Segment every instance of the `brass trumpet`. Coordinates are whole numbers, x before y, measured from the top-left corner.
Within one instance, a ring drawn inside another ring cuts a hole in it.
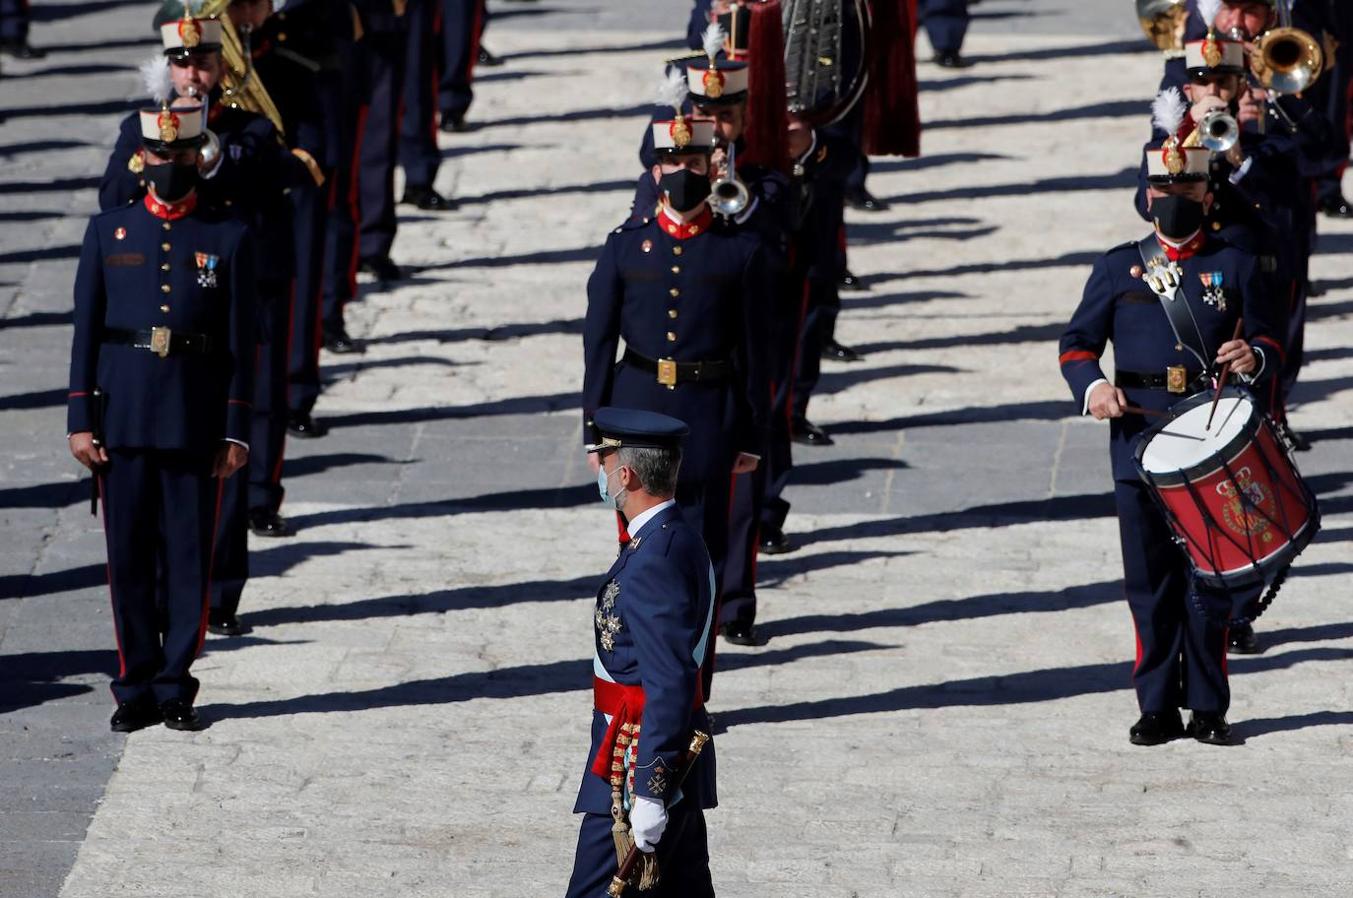
[[[1148,39],[1159,49],[1168,53],[1183,53],[1183,44],[1184,24],[1188,14],[1186,0],[1136,0],[1136,12],[1142,28]]]
[[[1324,71],[1324,53],[1319,43],[1308,33],[1294,27],[1285,26],[1272,29],[1260,36],[1251,60],[1251,68],[1260,86],[1281,95],[1301,93],[1315,83]]]
[[[1226,153],[1236,145],[1240,138],[1240,128],[1236,118],[1223,109],[1216,109],[1203,116],[1198,125],[1201,145],[1217,153]]]

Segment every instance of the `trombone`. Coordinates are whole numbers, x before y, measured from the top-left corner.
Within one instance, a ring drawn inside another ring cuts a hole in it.
[[[736,177],[735,162],[736,149],[734,144],[730,141],[727,151],[727,159],[723,171],[712,187],[711,209],[716,213],[727,218],[735,217],[745,211],[750,202],[750,193],[744,182]]]
[[[1259,36],[1251,62],[1251,68],[1259,85],[1279,95],[1298,94],[1312,86],[1325,70],[1325,54],[1319,42],[1310,34],[1293,26],[1289,0],[1278,0],[1278,26]]]

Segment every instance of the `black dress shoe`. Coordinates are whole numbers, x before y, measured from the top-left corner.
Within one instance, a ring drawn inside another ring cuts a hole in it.
[[[737,622],[721,625],[721,633],[725,640],[735,645],[748,646],[756,646],[762,644],[758,637],[752,624]]]
[[[387,256],[371,256],[360,259],[359,270],[373,275],[382,284],[400,281],[404,279],[404,272]]]
[[[1288,437],[1294,450],[1300,452],[1305,452],[1310,451],[1312,445],[1308,439],[1300,433],[1295,431],[1288,427],[1287,432]]]
[[[47,55],[46,51],[32,46],[25,41],[17,40],[0,41],[0,53],[22,60],[33,60],[43,58]]]
[[[793,551],[797,548],[780,528],[764,527],[760,530],[758,546],[760,553],[770,555],[786,554]]]
[[[502,65],[502,59],[493,54],[486,48],[481,45],[478,50],[477,64],[486,67],[496,67]]]
[[[278,512],[264,508],[249,511],[249,527],[256,536],[274,538],[289,537],[295,534],[286,520]]]
[[[110,721],[111,732],[130,733],[160,723],[163,719],[159,708],[153,700],[146,698],[120,703]]]
[[[293,414],[288,420],[288,432],[293,436],[305,439],[311,439],[323,437],[328,433],[328,426],[314,419],[310,414]]]
[[[850,270],[844,269],[838,279],[838,285],[841,289],[853,291],[867,291],[869,288],[862,279],[855,275]]]
[[[872,212],[884,211],[890,207],[888,203],[876,197],[864,187],[860,187],[848,191],[845,196],[845,203],[857,211]]]
[[[451,116],[449,115],[443,115],[439,126],[441,131],[448,133],[464,133],[470,131],[471,127],[466,121],[464,115]]]
[[[160,704],[160,709],[166,728],[182,731],[196,731],[202,729],[201,719],[191,704],[180,699],[170,699]]]
[[[834,444],[832,438],[821,428],[806,420],[794,422],[791,433],[791,439],[796,443],[813,446],[829,446]]]
[[[325,332],[323,339],[324,348],[330,352],[337,354],[362,354],[365,350],[363,344],[351,337],[344,329],[336,332]]]
[[[863,361],[864,356],[853,348],[844,345],[832,339],[823,347],[822,358],[840,362],[856,362]]]
[[[242,635],[244,631],[237,617],[232,614],[227,614],[211,611],[208,617],[208,631],[214,635],[226,637],[234,637]]]
[[[415,186],[411,185],[406,187],[404,194],[400,202],[407,205],[413,205],[422,210],[431,211],[451,211],[458,208],[458,203],[454,200],[443,196],[434,189],[428,186]]]
[[[1353,218],[1353,208],[1341,194],[1336,194],[1321,200],[1318,210],[1326,216],[1337,218]]]
[[[1231,627],[1228,636],[1228,652],[1232,654],[1259,654],[1262,650],[1251,623],[1246,623]]]
[[[1130,730],[1130,740],[1133,745],[1150,746],[1163,744],[1183,736],[1185,732],[1180,715],[1176,710],[1169,712],[1144,712]]]
[[[943,51],[936,54],[933,61],[938,65],[945,68],[960,69],[969,67],[973,64],[961,55],[959,51]]]
[[[1232,745],[1232,733],[1231,728],[1222,714],[1211,712],[1193,712],[1187,728],[1187,734],[1199,742],[1215,745]]]

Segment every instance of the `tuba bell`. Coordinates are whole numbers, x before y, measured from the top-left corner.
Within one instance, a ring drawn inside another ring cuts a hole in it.
[[[1324,70],[1324,53],[1319,43],[1308,33],[1294,27],[1287,26],[1271,29],[1259,37],[1251,61],[1251,68],[1256,79],[1261,86],[1280,95],[1296,94],[1306,90],[1317,81]]]
[[[742,213],[750,203],[750,193],[744,182],[737,178],[735,167],[736,148],[731,142],[727,151],[727,160],[722,173],[712,186],[710,206],[715,213],[728,218],[732,218]]]
[[[1148,39],[1159,49],[1168,53],[1182,53],[1184,49],[1183,45],[1184,25],[1188,15],[1186,0],[1136,0],[1136,12],[1141,26]]]
[[[783,0],[782,15],[785,50],[786,90],[789,111],[819,126],[830,124],[843,118],[859,99],[867,84],[868,72],[870,9],[867,0]]]
[[[264,85],[253,69],[249,29],[237,29],[227,13],[230,0],[209,0],[196,12],[197,16],[218,18],[223,27],[221,56],[226,66],[222,81],[223,101],[226,105],[265,116],[273,125],[279,136],[285,135],[280,113]]]

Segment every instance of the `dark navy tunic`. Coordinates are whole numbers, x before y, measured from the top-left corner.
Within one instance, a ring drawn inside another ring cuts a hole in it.
[[[1099,361],[1109,340],[1113,341],[1117,370],[1163,375],[1170,366],[1185,366],[1190,381],[1204,373],[1204,367],[1185,349],[1180,349],[1160,300],[1132,270],[1144,266],[1135,241],[1109,251],[1096,262],[1079,305],[1060,342],[1060,365],[1075,400],[1083,408],[1090,385],[1106,376]],[[1197,253],[1179,263],[1184,271],[1179,299],[1186,301],[1201,331],[1209,371],[1219,346],[1231,339],[1238,316],[1245,317],[1244,336],[1263,357],[1259,379],[1272,375],[1281,363],[1281,349],[1275,335],[1273,304],[1257,290],[1256,258],[1220,240],[1207,238]],[[1149,423],[1140,415],[1128,415],[1111,421],[1111,449],[1115,479],[1134,482],[1138,480],[1132,461],[1132,441]],[[1162,390],[1124,389],[1130,402],[1144,408],[1164,410],[1185,397]],[[1220,309],[1205,302],[1202,274],[1220,280],[1226,308]]]
[[[177,220],[161,220],[140,202],[95,215],[86,230],[74,290],[74,327],[67,428],[70,433],[91,431],[95,421],[91,395],[96,386],[106,394],[103,443],[111,449],[125,448],[212,451],[226,438],[248,443],[253,369],[255,293],[251,239],[239,221],[200,210]],[[164,359],[147,350],[102,342],[106,329],[141,331],[156,327],[209,337],[211,352],[174,354]]]

